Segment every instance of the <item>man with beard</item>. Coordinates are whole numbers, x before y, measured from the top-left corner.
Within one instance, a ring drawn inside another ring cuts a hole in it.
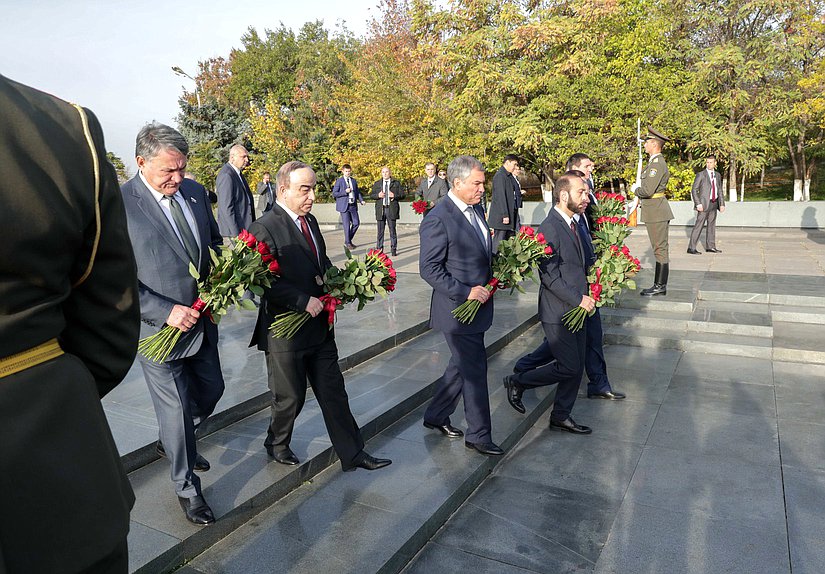
[[[573,333],[563,324],[562,317],[572,308],[579,306],[589,313],[595,309],[595,301],[588,295],[585,249],[573,216],[584,212],[588,188],[581,176],[565,175],[557,180],[553,191],[554,207],[538,228],[553,249],[554,256],[545,259],[539,266],[541,286],[539,296],[539,316],[547,341],[557,361],[520,373],[504,376],[504,384],[511,407],[521,413],[526,412],[521,398],[525,389],[554,384],[558,384],[553,409],[550,416],[550,427],[576,434],[590,434],[591,428],[576,423],[571,416],[584,368],[586,339],[586,327]]]

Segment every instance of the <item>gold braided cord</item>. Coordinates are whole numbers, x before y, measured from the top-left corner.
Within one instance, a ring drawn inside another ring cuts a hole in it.
[[[3,378],[60,356],[64,353],[56,338],[25,351],[6,357],[0,359],[0,378]]]
[[[87,116],[82,107],[76,104],[71,104],[79,111],[84,132],[91,154],[93,163],[95,182],[95,196],[94,200],[96,232],[89,261],[86,269],[82,276],[71,286],[74,288],[82,284],[88,277],[92,271],[98,248],[101,232],[101,221],[99,197],[100,193],[100,167],[97,152],[89,128]]]

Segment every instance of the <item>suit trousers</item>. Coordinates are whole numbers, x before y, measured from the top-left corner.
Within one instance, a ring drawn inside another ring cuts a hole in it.
[[[654,256],[657,263],[664,264],[669,263],[669,246],[668,242],[669,224],[668,220],[657,222],[645,222],[645,226],[654,252]]]
[[[495,229],[492,240],[492,252],[496,254],[498,245],[502,241],[508,239],[516,234],[513,230],[505,230]]]
[[[127,539],[125,537],[112,552],[91,566],[83,570],[78,574],[125,574],[129,572]]]
[[[575,333],[570,332],[564,324],[543,323],[542,326],[545,333],[546,342],[556,360],[533,369],[513,375],[513,380],[522,387],[529,388],[558,384],[556,391],[553,409],[550,416],[552,420],[564,421],[569,417],[575,402],[584,369],[587,326]]]
[[[705,249],[716,249],[716,220],[718,213],[719,200],[709,202],[709,207],[701,212],[696,212],[696,220],[690,237],[689,248],[695,251],[703,226],[707,225],[706,230]]]
[[[384,245],[384,237],[385,227],[388,226],[389,230],[391,250],[393,252],[397,251],[397,242],[396,219],[390,219],[390,208],[386,205],[383,209],[383,219],[377,221],[377,233],[376,248],[383,251]]]
[[[465,441],[475,443],[485,443],[492,442],[491,429],[491,420],[487,379],[487,358],[483,332],[467,334],[443,333],[451,353],[451,357],[445,372],[437,382],[434,395],[424,415],[424,420],[430,424],[440,425],[450,424],[450,415],[455,411],[459,398],[463,396],[467,429]]]
[[[200,478],[193,471],[197,453],[195,431],[212,413],[224,390],[224,383],[216,344],[205,337],[201,348],[192,356],[159,364],[137,355],[149,389],[159,425],[159,438],[163,445],[170,463],[172,480],[175,484],[177,495],[182,498],[191,498],[201,494]]]
[[[308,382],[318,402],[331,442],[344,470],[351,468],[358,464],[363,456],[364,442],[359,428],[351,412],[342,374],[338,364],[338,352],[334,337],[329,336],[321,343],[298,350],[266,353],[269,387],[272,397],[270,424],[264,444],[278,452],[290,447],[295,421],[305,402]]]
[[[606,392],[612,390],[607,373],[606,363],[603,348],[603,330],[598,307],[593,316],[586,317],[585,322],[586,336],[585,369],[588,379],[588,385],[587,390],[588,394]],[[556,358],[546,339],[532,352],[519,359],[514,368],[515,372],[519,373],[532,370],[552,362]]]
[[[350,244],[352,241],[360,225],[360,221],[358,213],[358,206],[354,203],[352,204],[348,204],[346,211],[341,213],[341,217],[344,234],[344,244]]]

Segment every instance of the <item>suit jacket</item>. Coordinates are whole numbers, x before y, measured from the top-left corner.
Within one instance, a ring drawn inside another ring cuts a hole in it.
[[[539,232],[543,233],[548,243],[552,246],[554,255],[539,264],[539,273],[541,285],[539,296],[539,318],[543,323],[560,324],[564,314],[581,303],[582,296],[588,294],[585,263],[585,256],[580,248],[581,243],[556,209],[552,208],[548,215],[539,227]]]
[[[261,214],[269,210],[275,202],[275,190],[271,181],[269,184],[262,181],[258,185],[256,191],[259,197],[257,208]]]
[[[336,203],[336,211],[341,213],[346,212],[350,204],[348,202],[348,192],[346,183],[346,179],[342,176],[334,184],[332,190],[332,195],[335,199]],[[364,200],[363,198],[355,178],[350,177],[355,204],[356,205]]]
[[[319,258],[315,257],[305,238],[287,212],[276,203],[272,209],[252,224],[249,231],[260,241],[264,241],[279,263],[281,271],[280,277],[266,290],[259,309],[258,319],[250,345],[256,345],[259,350],[273,352],[291,351],[322,343],[327,336],[335,336],[328,327],[327,314],[323,312],[314,318],[310,318],[292,339],[270,338],[268,329],[277,314],[293,311],[304,312],[311,296],[318,298],[325,293],[319,282],[331,264],[326,254],[325,243],[316,219],[310,213],[305,218],[315,240]]]
[[[389,219],[398,219],[400,211],[398,202],[406,196],[402,189],[399,181],[391,178],[390,183],[390,190],[395,196],[390,200],[389,209]],[[375,209],[376,215],[376,219],[380,221],[384,220],[383,201],[378,195],[383,189],[383,179],[380,179],[373,184],[370,197],[376,200]]]
[[[419,264],[420,275],[433,289],[430,312],[430,328],[447,333],[467,334],[484,332],[489,329],[492,323],[494,308],[493,297],[481,306],[474,320],[468,324],[462,324],[451,315],[452,311],[467,300],[472,287],[488,283],[492,277],[492,254],[488,228],[486,249],[465,216],[451,199],[447,198],[434,207],[422,221],[419,230],[421,246]],[[483,212],[479,206],[474,206],[476,217],[484,223]]]
[[[640,198],[641,210],[641,221],[649,223],[668,221],[674,218],[667,199],[664,195],[670,175],[664,158],[660,153],[651,158],[641,177],[640,183],[641,187],[635,193]],[[653,196],[662,194],[659,198]]]
[[[253,211],[253,199],[248,185],[244,177],[238,174],[230,164],[226,163],[221,168],[216,179],[215,190],[218,196],[218,209],[217,220],[221,236],[236,237],[242,229],[248,229],[255,217]]]
[[[122,192],[127,215],[129,236],[134,250],[137,263],[142,337],[152,335],[162,328],[174,305],[179,304],[191,307],[197,297],[197,282],[189,273],[190,258],[160,206],[142,180],[137,175],[123,185]],[[184,197],[197,223],[197,232],[200,242],[200,255],[197,267],[202,278],[210,271],[211,261],[208,247],[218,249],[222,242],[208,199],[202,188],[189,180],[183,180],[178,192]],[[193,328],[183,334],[169,356],[169,361],[191,356],[199,350],[205,338],[212,344],[217,344],[217,326],[203,315]]]
[[[691,197],[696,211],[696,205],[702,205],[704,210],[707,211],[709,207],[712,188],[710,178],[706,168],[696,175],[691,191]],[[718,207],[723,207],[725,204],[724,195],[722,191],[722,178],[720,173],[714,170],[713,176],[716,181],[716,187],[718,202]]]
[[[514,176],[508,172],[502,166],[493,177],[491,199],[488,217],[488,221],[491,229],[516,231],[518,206],[520,205],[520,198],[516,199],[516,184],[514,180]],[[503,218],[509,218],[509,223],[503,223]]]
[[[437,204],[446,196],[449,190],[446,181],[436,176],[435,177],[432,185],[428,187],[428,180],[426,176],[422,178],[416,191],[416,196],[421,198],[433,205]]]
[[[56,338],[66,354],[0,379],[0,490],[3,494],[0,516],[0,571],[60,573],[81,571],[111,552],[126,536],[134,497],[99,400],[122,380],[135,358],[139,325],[136,270],[115,170],[106,159],[106,147],[98,120],[87,109],[88,125],[100,172],[99,205],[100,227],[96,223],[94,162],[77,109],[64,101],[0,76],[0,202],[0,356],[7,357]],[[99,240],[92,270],[83,283],[73,286],[86,271],[98,231]]]

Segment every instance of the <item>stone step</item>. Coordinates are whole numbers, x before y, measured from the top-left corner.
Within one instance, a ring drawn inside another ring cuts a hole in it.
[[[462,439],[451,440],[421,426],[425,407],[421,406],[373,438],[366,447],[377,456],[393,457],[393,465],[376,472],[343,473],[336,467],[328,468],[262,512],[249,522],[192,560],[178,572],[192,574],[231,574],[261,571],[261,565],[271,565],[272,570],[294,573],[312,573],[323,571],[366,574],[399,572],[489,474],[503,458],[483,456],[466,448]],[[532,425],[537,424],[552,403],[555,388],[546,388],[524,394],[527,415],[518,415],[507,403],[500,375],[511,371],[516,359],[539,344],[544,334],[537,326],[490,359],[488,379],[494,441],[507,450],[511,450]],[[456,427],[467,428],[460,407],[451,420]]]
[[[689,289],[681,289],[668,287],[667,296],[643,297],[639,295],[639,289],[632,291],[625,291],[619,296],[616,307],[634,309],[643,309],[661,311],[690,312],[694,309],[696,296],[693,291]],[[636,282],[640,288],[646,286]]]
[[[776,305],[825,308],[825,291],[822,296],[796,294],[730,290],[712,290],[700,288],[696,295],[698,300],[709,301],[722,301],[752,303],[768,303]]]
[[[317,403],[310,395],[296,424],[292,447],[303,463],[295,467],[285,467],[267,457],[262,446],[269,418],[268,408],[217,431],[199,441],[199,451],[212,465],[211,471],[201,474],[205,497],[218,518],[217,523],[205,528],[194,526],[185,520],[176,500],[166,460],[158,460],[131,472],[129,476],[137,496],[129,538],[130,572],[151,573],[171,571],[228,535],[262,511],[329,467],[330,474],[342,474],[330,444]],[[371,439],[422,405],[431,395],[435,382],[446,366],[449,354],[441,334],[427,332],[358,365],[345,373],[351,408],[366,440]],[[496,299],[496,319],[486,338],[488,353],[494,355],[536,322],[535,288],[523,296],[505,296]],[[368,451],[378,456],[383,454],[379,447],[367,446]],[[360,470],[346,475],[375,476]],[[347,336],[339,331],[338,337]]]
[[[676,350],[686,352],[701,352],[720,355],[730,355],[769,359],[772,358],[772,343],[770,338],[739,335],[731,335],[712,333],[689,332],[684,328],[675,328],[642,329],[620,325],[609,325],[604,328],[604,343],[612,345],[624,345]]]
[[[825,324],[825,305],[821,306],[805,306],[791,305],[773,304],[770,306],[772,321],[777,322],[823,324]]]
[[[771,337],[773,333],[770,316],[766,314],[733,313],[722,311],[714,311],[696,308],[692,313],[681,312],[649,311],[645,309],[602,308],[601,313],[604,324],[635,328],[643,332],[652,329],[684,329],[686,333],[712,333],[758,337]]]

